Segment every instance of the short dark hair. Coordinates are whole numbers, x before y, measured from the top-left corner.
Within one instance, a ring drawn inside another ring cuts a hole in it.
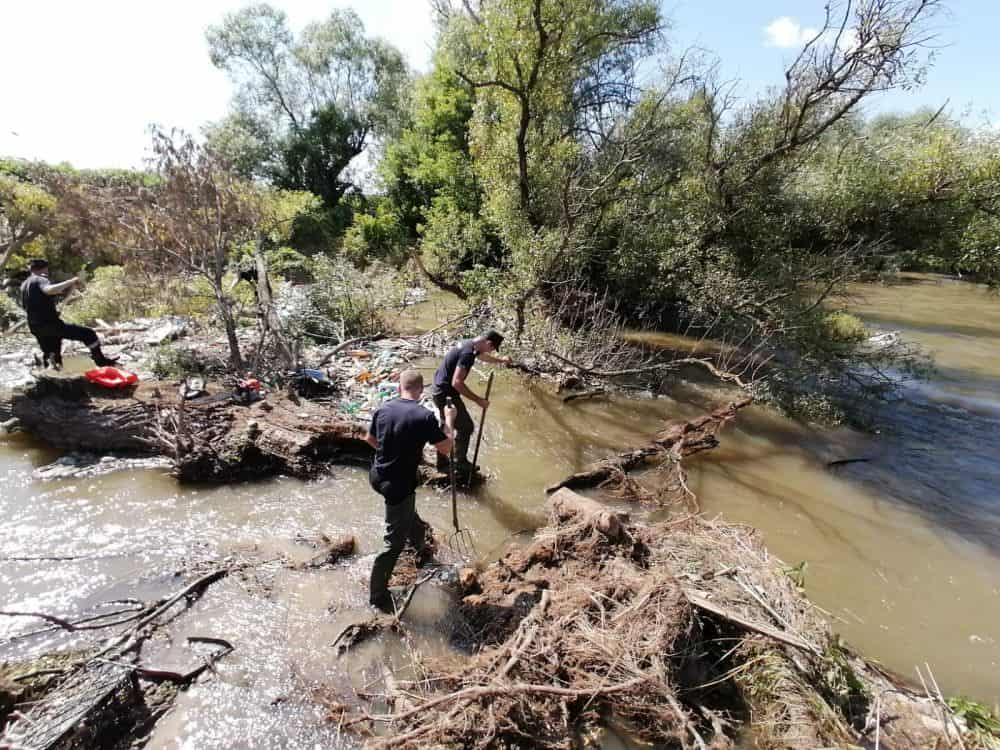
[[[404,370],[400,375],[399,384],[401,389],[410,390],[417,388],[423,388],[423,375],[418,371],[412,368]]]
[[[501,345],[504,339],[503,335],[495,330],[491,329],[482,334],[482,338],[493,343],[495,350],[499,351]]]
[[[40,270],[49,266],[49,264],[47,260],[40,258],[35,258],[30,261],[29,266],[29,270],[33,271]]]

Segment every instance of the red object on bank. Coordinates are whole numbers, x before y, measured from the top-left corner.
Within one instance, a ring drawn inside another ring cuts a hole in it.
[[[138,382],[138,376],[134,373],[129,372],[113,367],[109,366],[88,370],[84,374],[88,381],[109,388],[118,388],[134,384]]]

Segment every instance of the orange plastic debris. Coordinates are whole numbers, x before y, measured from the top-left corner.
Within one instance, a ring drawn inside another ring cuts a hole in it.
[[[129,372],[113,367],[101,367],[89,370],[83,373],[87,380],[91,382],[107,388],[116,388],[134,384],[138,381],[138,376],[134,373]]]

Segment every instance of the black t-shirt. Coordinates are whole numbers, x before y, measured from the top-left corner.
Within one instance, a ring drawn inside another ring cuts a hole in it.
[[[434,414],[413,400],[400,398],[386,403],[374,413],[369,431],[376,439],[378,445],[372,469],[380,481],[392,484],[394,493],[402,495],[413,491],[417,483],[417,470],[424,445],[428,443],[435,444],[447,439]]]
[[[443,361],[437,370],[434,377],[434,385],[437,390],[451,395],[455,393],[452,382],[455,371],[459,366],[470,371],[476,361],[477,353],[473,344],[473,340],[466,340],[450,350],[445,356]]]
[[[26,311],[29,327],[35,327],[59,322],[60,320],[53,296],[46,294],[45,290],[51,283],[48,278],[40,275],[33,274],[23,282],[20,289],[22,306]]]

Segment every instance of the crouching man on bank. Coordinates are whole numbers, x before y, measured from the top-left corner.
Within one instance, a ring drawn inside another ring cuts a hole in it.
[[[420,553],[424,545],[427,526],[415,510],[415,491],[417,484],[417,471],[425,443],[433,445],[439,454],[448,455],[453,443],[456,409],[452,406],[444,409],[444,425],[440,427],[434,414],[419,404],[424,385],[422,374],[409,368],[399,376],[400,398],[387,402],[375,412],[365,439],[376,451],[370,474],[371,486],[384,498],[386,525],[383,550],[374,561],[370,584],[370,603],[383,612],[394,613],[394,605],[388,586],[393,569],[407,541]]]

